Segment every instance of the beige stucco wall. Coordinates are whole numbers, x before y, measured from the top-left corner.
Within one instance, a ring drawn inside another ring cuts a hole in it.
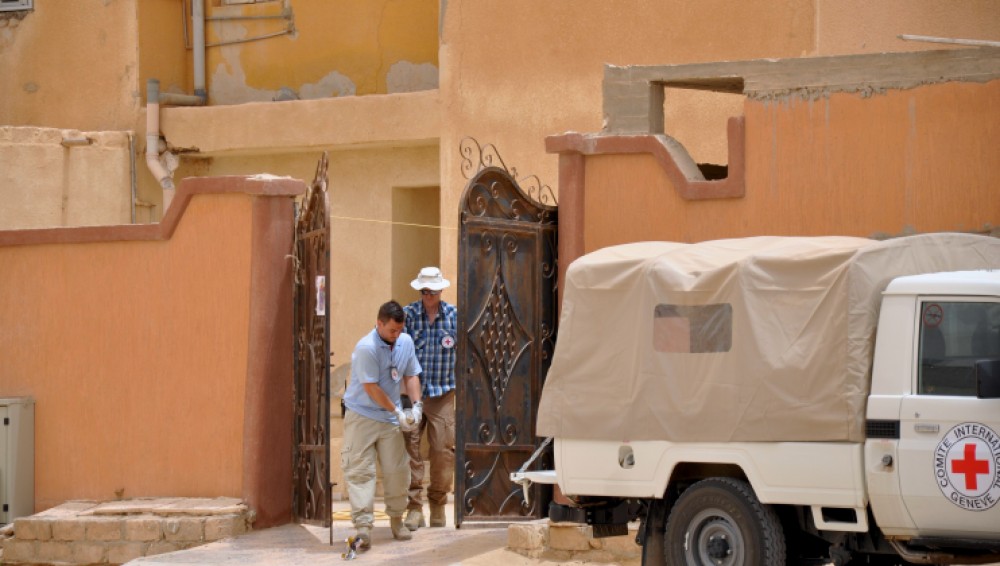
[[[374,327],[378,306],[393,298],[404,304],[417,299],[418,295],[412,291],[405,296],[393,297],[393,279],[403,276],[415,277],[408,263],[400,265],[394,263],[393,232],[393,189],[426,187],[436,183],[439,154],[436,146],[420,147],[378,148],[333,151],[329,153],[330,259],[330,339],[332,352],[331,389],[334,395],[331,407],[333,443],[331,449],[331,481],[336,484],[335,492],[346,498],[345,486],[339,460],[340,413],[339,400],[350,371],[351,354],[357,341]],[[305,179],[313,179],[319,152],[308,152],[275,156],[225,156],[212,159],[213,174],[225,175],[265,172]],[[457,236],[454,230],[443,229],[441,237],[455,247]],[[454,302],[455,288],[444,291],[443,300]]]
[[[126,224],[131,222],[130,146],[128,134],[124,132],[85,132],[44,128],[0,126],[0,208],[0,229],[38,228],[42,227]],[[90,145],[62,146],[62,140],[91,140]],[[146,209],[140,207],[139,216],[146,216]]]
[[[354,346],[361,336],[373,328],[378,307],[392,297],[403,304],[416,300],[415,296],[393,297],[392,278],[395,268],[392,263],[392,188],[397,187],[421,187],[435,184],[437,180],[438,148],[431,147],[381,151],[376,150],[331,153],[330,171],[337,171],[336,177],[331,176],[331,309],[343,321],[330,331],[335,365],[342,366],[348,364]],[[456,241],[455,231],[444,229],[441,238]],[[454,290],[448,290],[442,296],[443,300],[454,302]],[[334,391],[341,384],[333,384]]]
[[[373,327],[377,308],[392,297],[393,252],[392,247],[392,191],[398,187],[425,187],[436,183],[439,157],[436,145],[423,147],[385,148],[333,151],[329,154],[329,202],[331,214],[331,280],[329,284],[331,317],[331,346],[335,368],[349,364],[352,350],[358,339]],[[312,180],[321,151],[274,156],[223,156],[212,159],[212,175],[239,175],[263,172],[308,180]],[[456,236],[454,230],[446,230],[444,236],[454,247]],[[417,298],[408,296],[395,298],[404,304]],[[453,301],[453,290],[448,290],[443,299]],[[334,391],[344,384],[334,384]]]
[[[146,79],[154,78],[159,80],[161,92],[188,94],[193,93],[193,81],[192,77],[193,57],[191,48],[191,22],[185,22],[185,11],[190,18],[190,0],[140,0],[135,6],[137,17],[137,36],[126,36],[125,40],[137,44],[139,69],[136,78],[140,102],[144,107],[146,100]],[[204,3],[211,6],[211,0]]]
[[[13,19],[0,30],[0,125],[28,125],[87,130],[131,130],[141,101],[137,90],[138,58],[135,40],[137,25],[135,2],[108,2],[101,0],[75,0],[71,2],[34,2],[34,8],[12,28]]]

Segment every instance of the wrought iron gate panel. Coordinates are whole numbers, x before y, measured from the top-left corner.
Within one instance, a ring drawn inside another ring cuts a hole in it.
[[[331,527],[332,486],[330,480],[330,387],[329,294],[326,289],[329,282],[329,215],[326,186],[328,157],[325,152],[318,165],[315,178],[302,201],[296,221],[294,251],[294,420],[293,491],[293,516],[297,522]]]
[[[533,202],[506,170],[487,166],[470,180],[462,200],[459,260],[459,330],[457,368],[456,521],[529,520],[545,517],[549,495],[545,486],[534,485],[527,505],[520,487],[510,481],[509,474],[519,469],[541,443],[534,433],[537,403],[554,348],[556,320],[556,207]],[[534,470],[551,466],[551,458],[547,453],[534,462]]]

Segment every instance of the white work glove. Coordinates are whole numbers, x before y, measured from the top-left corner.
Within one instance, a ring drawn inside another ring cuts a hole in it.
[[[422,401],[415,402],[412,407],[412,415],[414,422],[414,429],[419,428],[422,418]]]
[[[398,420],[400,428],[403,432],[409,432],[415,430],[415,426],[413,416],[407,414],[403,409],[396,407],[395,414]]]

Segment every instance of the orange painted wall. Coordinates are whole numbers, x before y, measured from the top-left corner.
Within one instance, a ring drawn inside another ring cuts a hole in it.
[[[256,284],[254,272],[281,270],[291,239],[291,193],[271,198],[242,194],[195,194],[168,239],[3,245],[35,236],[29,231],[0,233],[0,396],[32,396],[35,400],[35,511],[73,499],[109,500],[118,497],[172,496],[241,497],[264,510],[269,520],[287,520],[290,503],[290,460],[287,466],[274,466],[268,444],[290,452],[291,408],[277,419],[289,421],[286,426],[267,426],[271,397],[291,398],[291,296],[277,286]],[[52,230],[64,240],[81,230],[88,234],[128,230],[148,237],[158,225]],[[271,376],[286,384],[288,390],[268,395],[261,383]],[[286,346],[271,344],[270,328],[284,328]],[[268,475],[280,467],[288,478],[273,482]],[[262,457],[273,464],[261,473],[255,463]],[[273,356],[284,357],[283,365],[267,360]],[[267,321],[253,314],[268,312]]]
[[[996,143],[1000,136],[1000,80],[984,84],[956,82],[888,92],[870,97],[840,93],[816,100],[747,101],[745,105],[746,143],[746,194],[744,198],[696,201],[681,199],[652,155],[595,155],[585,156],[584,251],[620,243],[644,240],[693,241],[764,234],[787,235],[841,234],[873,237],[914,232],[996,230],[1000,223],[1000,171]]]

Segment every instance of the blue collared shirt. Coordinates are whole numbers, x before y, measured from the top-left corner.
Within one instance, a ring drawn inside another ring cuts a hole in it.
[[[391,348],[379,336],[375,328],[357,343],[352,355],[351,378],[343,399],[346,408],[367,418],[377,421],[398,424],[395,414],[379,406],[364,389],[364,383],[377,383],[386,393],[396,406],[400,407],[400,386],[405,376],[415,376],[421,374],[421,367],[415,355],[414,344],[410,336],[402,333]]]
[[[423,397],[438,397],[455,388],[455,378],[454,371],[456,356],[457,332],[457,308],[443,301],[440,302],[438,315],[433,324],[430,323],[422,302],[418,300],[404,307],[406,318],[404,331],[411,336],[415,345],[417,357],[423,370],[421,375],[422,393]]]

